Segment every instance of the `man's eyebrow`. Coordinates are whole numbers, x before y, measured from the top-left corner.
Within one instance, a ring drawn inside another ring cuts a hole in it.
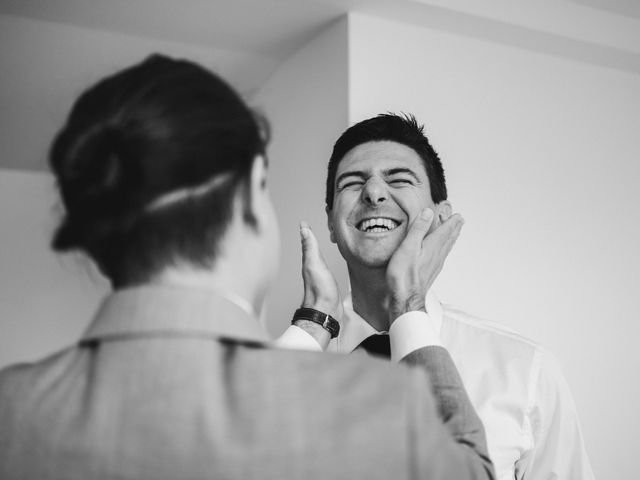
[[[365,172],[361,171],[347,171],[338,176],[335,183],[338,185],[342,179],[353,176],[361,178],[365,178],[366,177]]]
[[[420,180],[414,171],[408,168],[397,167],[399,168],[394,168],[386,170],[383,172],[385,176],[391,176],[399,174],[407,174],[414,178],[416,181],[420,182]]]

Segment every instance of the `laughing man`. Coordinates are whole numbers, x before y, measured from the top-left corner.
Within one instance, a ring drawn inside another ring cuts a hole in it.
[[[415,218],[427,207],[430,211],[431,226],[425,240],[439,232],[439,227],[453,212],[448,198],[442,163],[413,116],[384,114],[360,122],[347,129],[336,142],[329,162],[326,193],[326,209],[331,239],[347,263],[351,291],[344,302],[340,333],[335,338],[317,325],[297,322],[285,332],[280,341],[284,346],[320,348],[333,352],[376,355],[398,360],[407,352],[425,345],[442,345],[451,353],[471,399],[485,426],[489,449],[499,479],[551,480],[591,480],[593,476],[586,452],[572,395],[554,357],[535,343],[499,325],[479,319],[439,302],[432,290],[421,293],[410,310],[418,310],[389,326],[388,305],[393,303],[389,297],[394,286],[388,284],[389,259],[398,248]],[[327,268],[303,262],[303,274],[311,268]],[[419,272],[414,274],[437,276],[438,271]],[[327,284],[335,283],[327,270]]]

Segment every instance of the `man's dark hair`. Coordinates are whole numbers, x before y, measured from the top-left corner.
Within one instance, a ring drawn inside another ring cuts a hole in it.
[[[433,202],[437,204],[447,199],[447,192],[443,168],[440,159],[423,132],[424,127],[418,124],[413,115],[398,115],[389,113],[370,118],[360,122],[348,128],[338,139],[335,144],[329,161],[326,188],[326,205],[329,210],[333,208],[333,200],[335,188],[335,179],[338,167],[340,162],[350,150],[364,143],[375,141],[393,141],[404,145],[414,150],[422,160],[428,177]]]
[[[144,282],[167,265],[183,261],[198,265],[211,265],[217,254],[219,242],[231,218],[233,197],[239,187],[246,193],[253,159],[264,152],[266,141],[265,127],[231,87],[213,73],[192,62],[154,55],[144,61],[102,80],[82,94],[73,107],[66,124],[58,134],[51,148],[49,161],[58,183],[66,214],[53,239],[52,246],[57,252],[78,249],[88,252],[116,287]],[[205,185],[217,176],[226,178],[217,187],[158,208],[148,208],[154,201],[166,194]],[[245,219],[251,223],[254,218],[245,209]]]

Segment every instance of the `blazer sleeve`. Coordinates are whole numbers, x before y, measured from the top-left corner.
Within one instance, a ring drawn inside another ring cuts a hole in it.
[[[408,365],[422,367],[414,370],[414,388],[415,392],[411,394],[415,402],[410,402],[409,421],[410,438],[414,469],[414,478],[429,478],[462,480],[467,479],[495,479],[495,473],[488,452],[484,428],[468,397],[454,363],[447,350],[438,346],[429,346],[414,351],[403,358],[402,362]]]

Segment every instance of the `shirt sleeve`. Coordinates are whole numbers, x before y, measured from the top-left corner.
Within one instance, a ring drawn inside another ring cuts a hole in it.
[[[275,344],[277,348],[286,349],[293,349],[322,352],[322,348],[315,338],[303,329],[295,325],[290,325],[280,337],[275,340]]]
[[[516,479],[525,478],[529,480],[548,480],[552,479],[575,480],[593,480],[594,477],[586,451],[575,405],[568,385],[555,358],[547,352],[539,351],[534,360],[534,369],[532,377],[529,411],[529,428],[532,439],[532,448],[523,455],[516,463]]]
[[[427,313],[422,311],[414,311],[405,313],[396,319],[392,324],[389,330],[391,357],[391,361],[398,361],[410,353],[418,349],[428,346],[442,346],[438,332],[433,321]]]

